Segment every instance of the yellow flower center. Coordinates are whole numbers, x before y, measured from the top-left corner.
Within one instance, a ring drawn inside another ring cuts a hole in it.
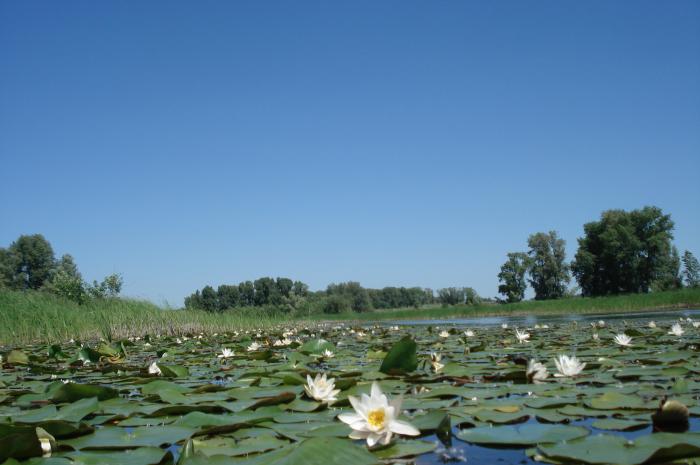
[[[385,420],[385,414],[384,409],[377,409],[369,412],[368,417],[368,422],[371,426],[375,428],[379,428],[383,427]]]

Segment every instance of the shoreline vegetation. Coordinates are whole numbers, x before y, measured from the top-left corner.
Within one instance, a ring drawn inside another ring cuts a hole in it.
[[[574,314],[596,314],[675,310],[687,308],[700,308],[700,288],[684,288],[679,290],[603,297],[575,297],[541,301],[533,300],[507,304],[487,304],[444,306],[435,305],[429,307],[371,311],[362,313],[318,314],[307,316],[298,316],[267,314],[250,309],[243,309],[239,312],[212,313],[200,310],[176,309],[163,309],[150,302],[121,298],[97,299],[80,305],[69,300],[43,292],[0,290],[0,346],[34,343],[56,343],[70,340],[87,341],[99,339],[118,340],[130,337],[142,337],[148,334],[179,335],[204,333],[208,334],[267,328],[284,325],[331,322],[360,322],[364,323],[408,319],[430,319],[473,318],[503,316],[540,316]]]

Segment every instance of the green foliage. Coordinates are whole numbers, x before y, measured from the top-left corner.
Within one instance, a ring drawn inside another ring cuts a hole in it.
[[[652,289],[652,283],[667,279],[675,266],[671,242],[674,224],[669,215],[664,215],[660,208],[654,207],[645,208],[628,212],[623,210],[609,210],[602,213],[599,221],[590,222],[584,225],[584,237],[578,239],[579,247],[572,265],[573,272],[585,296],[595,296],[625,293],[645,293]]]
[[[452,287],[440,289],[438,291],[438,301],[443,305],[454,305],[461,304],[465,303],[466,298],[466,294],[464,288]]]
[[[508,260],[502,265],[498,278],[501,283],[498,288],[498,292],[504,295],[508,303],[518,302],[523,300],[527,285],[525,275],[529,267],[529,258],[526,253],[518,252],[508,253]]]
[[[372,309],[372,305],[368,291],[359,284],[361,283],[352,281],[338,284],[329,284],[325,293],[330,296],[342,296],[348,300],[353,311],[358,312],[365,312]]]
[[[417,343],[409,336],[405,336],[394,344],[385,357],[379,369],[380,372],[388,374],[406,373],[415,371],[418,365],[417,354]]]
[[[3,281],[7,282],[12,289],[40,289],[49,279],[55,264],[54,253],[50,243],[40,234],[23,235],[13,242],[2,257],[2,268],[5,274]]]
[[[385,287],[381,289],[368,289],[368,291],[373,308],[378,309],[409,307],[417,308],[423,305],[433,303],[434,298],[432,290],[418,287],[404,288],[406,287]]]
[[[684,269],[683,272],[683,276],[686,286],[692,288],[700,286],[700,264],[697,259],[690,251],[686,250],[683,255],[682,261]]]
[[[301,300],[308,296],[308,286],[300,281],[295,282],[287,278],[279,278],[262,277],[253,282],[249,281],[242,282],[237,285],[220,285],[216,290],[208,285],[185,298],[185,307],[189,309],[196,309],[214,312],[251,307],[258,308],[272,306],[285,313],[291,312],[302,305]]]
[[[566,294],[567,285],[570,281],[569,268],[565,261],[565,241],[559,237],[555,230],[548,233],[538,232],[528,237],[529,281],[535,292],[535,300],[541,300],[561,298]]]
[[[351,310],[351,304],[349,300],[346,296],[342,295],[330,295],[325,299],[325,303],[322,311],[326,314],[338,314],[352,311]]]
[[[670,255],[663,258],[658,265],[659,270],[656,276],[652,281],[650,286],[652,291],[657,292],[681,288],[683,283],[680,273],[680,269],[681,263],[679,254],[676,247],[672,246]]]
[[[86,290],[87,294],[94,298],[113,298],[118,296],[121,291],[123,280],[119,274],[113,274],[104,278],[102,282],[93,281],[92,285],[87,285]]]

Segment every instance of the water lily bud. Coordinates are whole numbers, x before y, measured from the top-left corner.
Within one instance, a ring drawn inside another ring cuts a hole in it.
[[[674,400],[667,401],[664,399],[656,413],[652,415],[653,424],[655,430],[666,431],[687,431],[689,423],[689,412],[687,407],[681,402]]]

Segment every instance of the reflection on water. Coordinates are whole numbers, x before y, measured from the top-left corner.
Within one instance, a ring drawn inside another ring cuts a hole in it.
[[[467,318],[439,319],[396,320],[381,322],[387,325],[445,325],[468,326],[493,326],[505,323],[510,325],[529,326],[541,324],[565,323],[574,321],[581,322],[592,322],[600,320],[650,320],[661,321],[682,318],[700,318],[700,309],[685,309],[681,310],[650,312],[625,313],[552,315],[548,316],[502,316]]]
[[[484,447],[464,442],[456,438],[456,434],[460,431],[456,428],[453,428],[452,446],[460,457],[466,459],[466,463],[479,464],[496,464],[509,465],[540,464],[542,463],[529,459],[524,452],[528,447]],[[652,433],[651,425],[642,429],[626,432],[622,431],[600,430],[591,426],[597,418],[586,418],[569,423],[572,425],[585,427],[591,430],[591,434],[605,433],[604,434],[621,436],[631,440]],[[460,460],[453,460],[435,453],[420,455],[415,461],[416,465],[427,465],[464,462]],[[700,431],[700,419],[691,417],[689,431],[695,432]],[[440,443],[435,435],[425,438],[425,440]],[[538,423],[534,418],[524,424],[530,423],[534,424]]]

